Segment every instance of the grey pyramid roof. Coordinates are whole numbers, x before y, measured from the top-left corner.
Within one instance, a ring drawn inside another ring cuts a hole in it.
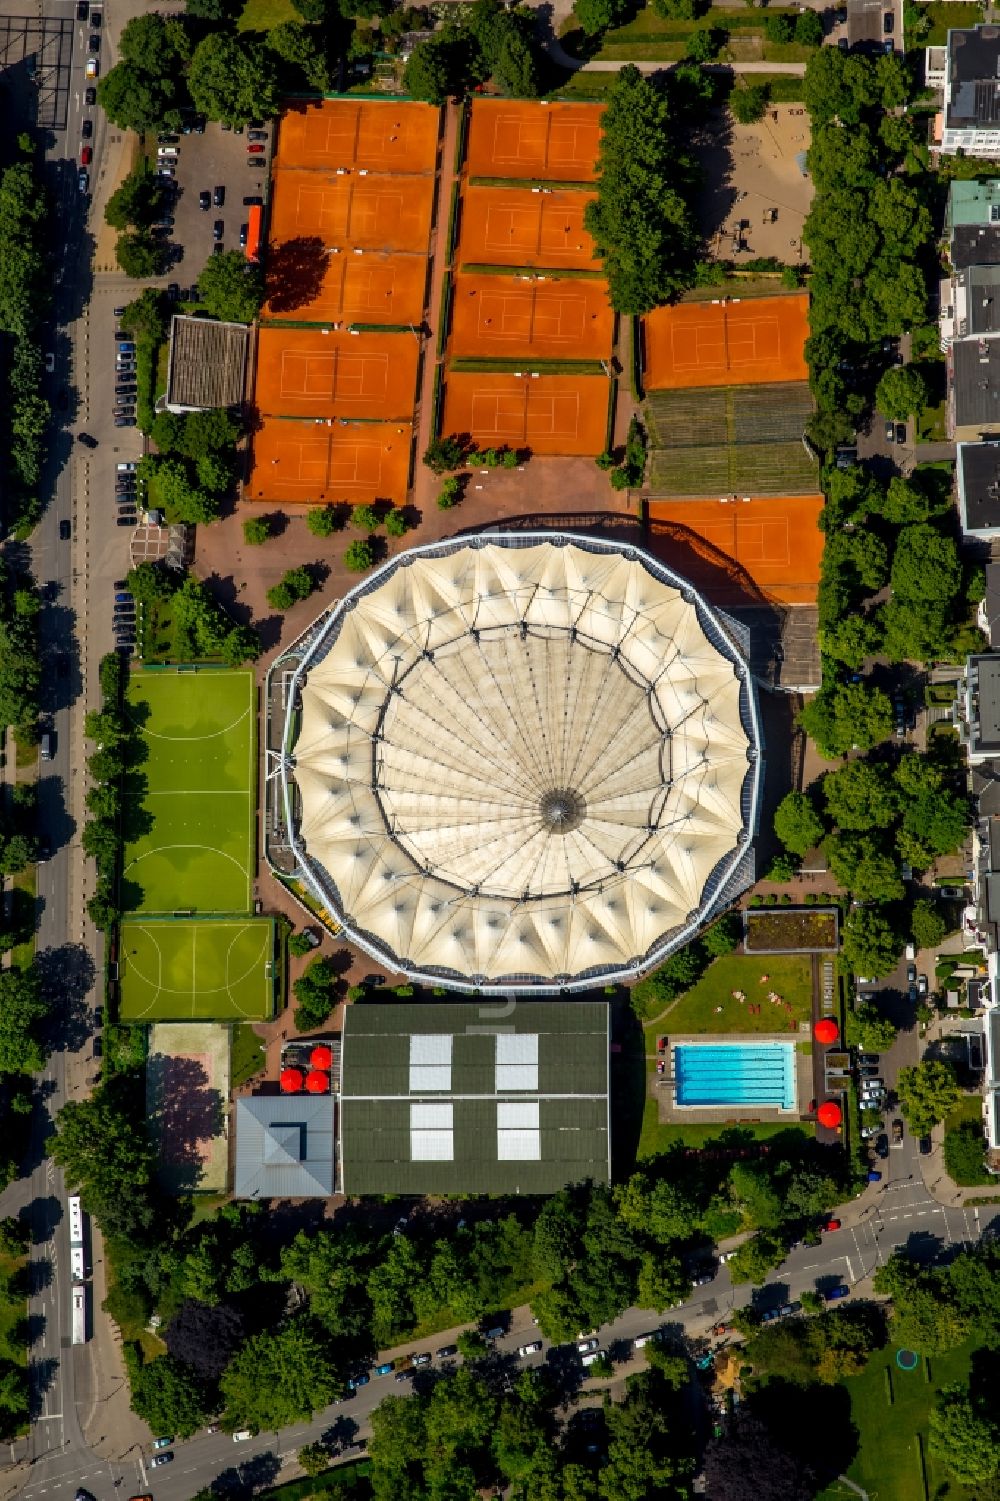
[[[234,1196],[242,1198],[292,1198],[326,1196],[334,1192],[335,1164],[334,1106],[333,1096],[258,1096],[236,1099]]]

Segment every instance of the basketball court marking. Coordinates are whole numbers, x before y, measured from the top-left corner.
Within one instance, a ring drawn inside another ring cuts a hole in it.
[[[452,309],[451,354],[463,356],[550,354],[586,358],[610,358],[613,333],[613,316],[604,282],[559,280],[526,285],[502,276],[472,276],[459,273],[455,280]]]
[[[435,106],[415,102],[326,100],[319,102],[286,102],[278,131],[276,161],[280,167],[325,168],[350,167],[402,174],[431,173],[435,169],[441,111]]]
[[[815,602],[820,575],[823,537],[819,522],[823,506],[822,495],[806,495],[794,497],[736,497],[713,501],[663,501],[650,499],[648,503],[650,519],[685,527],[742,568],[764,592],[780,603],[801,604]]]
[[[809,378],[803,350],[808,333],[808,295],[703,303],[686,303],[656,309],[644,319],[646,388],[653,390],[727,385],[781,383]]]
[[[470,432],[475,439],[490,443],[502,442],[515,446],[524,442],[540,454],[596,454],[603,446],[609,383],[602,377],[492,375],[451,371],[446,378],[443,432]]]
[[[321,238],[325,248],[347,254],[366,249],[427,253],[435,185],[432,177],[400,177],[314,171],[288,168],[275,170],[271,208],[270,241],[274,243],[311,236]]]
[[[410,424],[319,425],[312,421],[266,419],[253,439],[253,468],[246,498],[266,502],[306,503],[391,501],[402,504],[406,497],[412,439]]]
[[[584,104],[476,100],[473,104],[468,147],[468,168],[470,175],[574,181],[594,181],[600,141],[603,106]]]
[[[593,240],[583,224],[586,207],[595,195],[583,192],[532,193],[530,189],[471,187],[465,191],[459,253],[460,264],[480,263],[561,269],[599,269],[595,261]]]

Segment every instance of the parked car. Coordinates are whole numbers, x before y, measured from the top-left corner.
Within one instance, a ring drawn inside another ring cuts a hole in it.
[[[84,432],[80,432],[77,436],[80,443],[89,448],[94,449],[98,446],[98,440],[88,433]]]
[[[248,156],[255,156],[264,153],[265,148],[262,144],[249,144],[247,148]]]
[[[850,1292],[849,1286],[845,1284],[841,1284],[827,1291],[824,1295],[826,1302],[834,1301],[848,1296]]]
[[[517,1353],[520,1359],[534,1354],[540,1353],[543,1347],[541,1341],[533,1341],[519,1347]]]
[[[393,1369],[392,1363],[388,1362],[379,1365],[374,1368],[374,1374],[377,1376],[384,1376],[392,1373]]]
[[[98,60],[94,55],[87,58],[85,66],[85,76],[89,79],[93,79],[97,77],[99,73],[99,65]]]
[[[841,1221],[837,1218],[831,1218],[822,1226],[823,1230],[830,1232],[841,1230]]]
[[[225,185],[216,185],[213,191],[212,200],[214,207],[220,207],[224,205],[225,199]]]
[[[115,427],[135,427],[135,418],[117,417],[114,420]]]
[[[894,1146],[902,1146],[904,1131],[903,1122],[901,1118],[894,1118],[891,1124],[892,1138],[892,1142]]]
[[[208,211],[211,205],[211,196],[207,189],[199,192],[198,204],[201,211]]]
[[[162,1466],[172,1461],[174,1457],[172,1452],[167,1452],[152,1457],[150,1461],[150,1467],[154,1468]]]
[[[96,103],[96,89],[92,87],[85,88],[84,102],[87,107],[93,107]]]
[[[437,1358],[442,1359],[451,1358],[458,1354],[458,1349],[457,1345],[452,1344],[439,1347],[435,1353]]]
[[[884,1160],[888,1155],[889,1147],[887,1135],[882,1131],[876,1140],[875,1149],[878,1157]]]
[[[154,1451],[160,1451],[169,1448],[174,1441],[172,1437],[161,1437],[154,1440],[152,1446]]]
[[[86,195],[89,191],[89,173],[85,170],[81,169],[78,173],[77,184],[79,193]]]
[[[893,443],[895,438],[895,421],[885,420],[885,437],[887,442]]]
[[[362,1373],[356,1377],[348,1380],[347,1384],[348,1390],[352,1391],[369,1383],[371,1377],[366,1373]]]
[[[76,15],[78,20],[87,20],[89,11],[89,0],[78,0]]]
[[[420,1352],[412,1356],[412,1365],[418,1368],[430,1364],[432,1360],[432,1355],[428,1352]]]
[[[606,1351],[599,1348],[582,1356],[581,1364],[585,1367],[590,1366],[602,1357],[606,1356]]]
[[[91,118],[87,117],[81,123],[81,135],[82,139],[86,140],[91,138],[93,134],[93,122]]]
[[[858,1062],[862,1065],[871,1065],[875,1066],[879,1065],[880,1055],[877,1053],[860,1052],[858,1055]]]
[[[99,30],[102,25],[102,13],[98,8],[92,11],[90,18],[90,24],[94,29]]]
[[[897,445],[905,445],[907,437],[906,423],[900,423],[896,425],[895,441]],[[886,49],[889,53],[893,50],[891,42],[886,45]]]
[[[217,243],[222,241],[224,234],[224,220],[216,220],[213,225],[213,240]]]
[[[599,1348],[599,1340],[596,1336],[579,1340],[576,1347],[578,1352],[583,1355],[596,1350]]]
[[[250,129],[247,134],[247,138],[249,142],[266,142],[267,138],[267,133],[262,130],[258,130]]]
[[[245,249],[248,242],[249,225],[246,223],[240,225],[239,242],[241,248]]]
[[[93,53],[99,53],[101,45],[101,36],[97,33],[92,33],[88,39],[88,48]]]
[[[397,1383],[401,1383],[411,1379],[415,1374],[413,1366],[407,1366],[396,1372],[394,1378]]]
[[[59,534],[60,540],[69,540],[72,534],[71,523],[68,519],[62,519],[59,524]]]
[[[918,1148],[920,1155],[925,1156],[930,1155],[932,1148],[932,1141],[930,1136],[923,1136],[919,1139]]]
[[[81,146],[80,157],[81,165],[88,166],[92,163],[93,155],[92,147],[88,145]]]
[[[892,10],[884,12],[883,19],[883,30],[885,35],[892,35],[894,28],[894,14]]]
[[[917,983],[918,987],[918,995],[922,997],[926,996],[928,992],[928,980],[926,974],[919,974]]]

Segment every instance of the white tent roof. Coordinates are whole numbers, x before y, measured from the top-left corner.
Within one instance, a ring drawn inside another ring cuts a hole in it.
[[[736,849],[744,825],[741,798],[750,753],[734,659],[707,638],[696,604],[630,554],[543,542],[526,547],[512,541],[405,556],[375,586],[351,596],[330,648],[305,677],[294,770],[301,797],[299,839],[333,881],[347,927],[384,943],[405,970],[449,970],[486,979],[528,974],[546,980],[636,961],[662,936],[693,921],[712,871]]]

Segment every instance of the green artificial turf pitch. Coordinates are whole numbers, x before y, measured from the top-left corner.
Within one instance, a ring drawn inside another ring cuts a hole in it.
[[[256,686],[252,671],[153,672],[133,673],[128,688],[128,711],[141,726],[149,755],[137,769],[145,785],[140,812],[152,825],[125,848],[123,902],[128,910],[149,913],[245,913],[252,905],[256,764]]]
[[[273,1015],[273,922],[267,918],[225,919],[152,919],[130,918],[122,924],[119,961],[120,1011],[122,1021],[197,1020],[267,1020]]]

